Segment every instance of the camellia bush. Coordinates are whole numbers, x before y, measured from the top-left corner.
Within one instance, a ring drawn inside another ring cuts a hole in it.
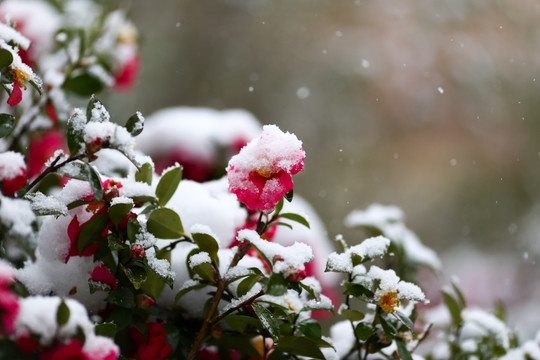
[[[314,210],[294,190],[293,176],[303,170],[306,154],[298,137],[273,125],[261,126],[251,114],[240,110],[220,111],[208,109],[172,108],[159,111],[146,120],[138,111],[127,119],[113,119],[98,97],[101,91],[127,91],[135,82],[139,65],[137,30],[121,10],[109,11],[95,2],[79,0],[54,1],[6,0],[0,3],[0,67],[2,91],[0,113],[0,358],[53,360],[174,359],[509,359],[540,359],[540,337],[521,343],[500,314],[469,307],[455,282],[440,291],[442,303],[432,304],[416,281],[419,269],[442,273],[440,260],[404,223],[404,215],[398,207],[377,204],[351,213],[345,220],[346,226],[365,229],[365,239],[345,239],[339,235],[331,242]]]

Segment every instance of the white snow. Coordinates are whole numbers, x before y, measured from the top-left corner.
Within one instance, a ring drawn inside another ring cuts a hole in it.
[[[67,206],[55,196],[48,196],[40,192],[26,194],[26,197],[31,200],[31,204],[32,210],[37,212],[52,211],[65,216],[68,212]]]
[[[8,231],[9,234],[20,238],[33,238],[33,231],[32,224],[36,219],[30,203],[29,201],[21,199],[17,199],[6,197],[0,195],[0,221]]]
[[[467,308],[462,311],[462,316],[464,324],[461,330],[461,334],[460,339],[462,343],[470,339],[478,341],[487,336],[496,338],[498,344],[508,350],[510,343],[510,332],[505,323],[493,315],[481,309],[473,308]]]
[[[189,264],[191,269],[192,269],[204,263],[211,263],[211,259],[208,253],[203,251],[193,255],[189,258]]]
[[[11,151],[0,153],[0,180],[10,180],[15,178],[24,174],[26,170],[26,164],[23,155],[17,152]]]

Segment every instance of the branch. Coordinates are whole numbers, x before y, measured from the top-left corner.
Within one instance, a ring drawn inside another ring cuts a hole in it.
[[[234,307],[219,315],[212,321],[212,324],[218,323],[220,321],[225,317],[228,315],[244,306],[248,305],[254,301],[254,300],[263,295],[264,295],[264,291],[260,290],[259,292]]]
[[[26,194],[35,186],[46,176],[51,173],[56,172],[60,168],[65,165],[76,160],[80,160],[86,156],[85,154],[81,154],[71,157],[64,161],[57,165],[57,163],[64,154],[60,154],[52,161],[51,165],[42,172],[28,187],[23,194]]]

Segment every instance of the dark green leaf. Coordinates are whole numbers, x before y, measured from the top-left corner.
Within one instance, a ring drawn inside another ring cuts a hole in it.
[[[70,316],[70,310],[68,306],[65,303],[64,299],[62,299],[59,305],[57,310],[56,319],[58,326],[62,326],[66,324],[69,320]]]
[[[192,233],[192,238],[195,243],[199,248],[201,250],[207,252],[212,260],[217,260],[217,254],[219,249],[219,245],[216,239],[209,234],[203,233]]]
[[[0,114],[0,138],[8,136],[13,130],[15,126],[15,117],[12,115],[4,113]]]
[[[397,331],[393,325],[386,319],[385,315],[381,314],[379,314],[379,319],[388,340],[392,340],[397,334]]]
[[[229,334],[223,333],[219,338],[215,338],[211,340],[210,344],[223,348],[228,349],[234,349],[250,357],[260,359],[261,355],[255,348],[252,343],[250,338],[247,336],[239,336],[236,334]],[[227,356],[223,359],[228,359],[229,357]]]
[[[0,69],[1,69],[8,66],[12,64],[13,60],[13,56],[11,52],[9,50],[2,48],[0,48]]]
[[[117,332],[119,332],[126,328],[126,327],[134,325],[133,316],[134,318],[134,313],[132,309],[116,306],[107,320],[115,323],[117,327]]]
[[[294,194],[294,190],[290,190],[289,192],[284,195],[286,196],[284,196],[287,201],[290,202],[292,201]]]
[[[356,338],[357,336],[359,340],[365,341],[369,338],[374,334],[375,334],[376,330],[374,327],[369,324],[364,322],[361,322],[356,325],[355,329]]]
[[[240,315],[232,314],[234,315],[229,315],[224,318],[224,320],[231,329],[240,333],[244,333],[248,326],[250,326],[256,329],[261,328],[262,325],[259,319],[252,317],[244,315]]]
[[[94,328],[95,330],[95,334],[98,335],[105,336],[114,339],[114,338],[116,334],[116,324],[111,322],[105,322],[107,323],[96,324]]]
[[[342,309],[340,313],[344,318],[350,321],[359,321],[364,319],[365,315],[365,314],[359,311],[346,309]]]
[[[323,354],[315,342],[310,339],[306,337],[294,336],[280,338],[278,344],[274,346],[275,350],[279,351],[286,352],[292,355],[309,357],[316,359],[325,359]]]
[[[110,250],[114,252],[115,251],[121,250],[126,248],[126,245],[117,241],[114,235],[110,234],[107,239],[108,241],[108,246]]]
[[[414,325],[412,321],[406,315],[399,311],[397,311],[392,314],[401,322],[413,333],[414,333]]]
[[[128,119],[125,126],[132,136],[136,136],[140,134],[143,130],[144,124],[144,119],[141,114],[140,112],[137,112]]]
[[[139,221],[134,218],[130,217],[128,220],[127,227],[127,236],[130,243],[134,243],[136,240],[136,236],[141,230],[141,226],[139,222]]]
[[[107,297],[106,301],[128,309],[134,308],[136,304],[133,292],[129,288],[125,287],[119,287],[119,288],[110,292],[108,297]]]
[[[179,216],[176,212],[168,208],[158,208],[151,213],[148,219],[147,223],[147,227],[148,231],[158,238],[165,239],[177,239],[181,237],[184,233],[183,227]]]
[[[459,327],[461,323],[461,311],[459,306],[455,299],[447,292],[443,290],[442,293],[444,301],[450,313],[452,320],[452,322],[455,327]]]
[[[283,226],[287,227],[291,229],[293,229],[293,228],[290,224],[282,222],[273,222],[267,227],[278,226]]]
[[[87,163],[80,161],[76,161],[69,164],[58,169],[57,173],[60,175],[65,176],[76,179],[83,180],[88,180],[90,176]]]
[[[397,347],[398,352],[401,357],[402,360],[413,360],[413,358],[410,352],[407,350],[405,342],[400,338],[396,338],[395,340]]]
[[[297,283],[305,290],[309,293],[311,297],[315,299],[316,301],[320,301],[320,294],[316,293],[313,288],[307,285],[302,282]]]
[[[168,278],[164,278],[158,274],[150,268],[149,269],[153,271],[147,271],[147,281],[143,284],[141,288],[143,292],[149,295],[155,299],[159,298],[162,292],[165,285],[169,285],[172,289],[172,279]],[[161,250],[156,253],[156,259],[167,259],[170,263],[171,257],[171,250]]]
[[[274,341],[277,342],[280,334],[279,325],[273,314],[266,308],[259,304],[255,303],[251,305],[255,313],[261,322],[264,328],[268,330]]]
[[[124,267],[124,273],[130,281],[134,287],[136,289],[140,289],[143,284],[147,281],[147,273],[145,269],[143,267],[139,266],[130,266],[128,267]]]
[[[265,293],[269,295],[278,296],[282,295],[287,291],[288,287],[288,282],[284,279],[282,275],[275,273],[271,275],[265,291]]]
[[[84,225],[79,234],[77,241],[77,245],[79,253],[80,254],[91,244],[100,240],[103,232],[109,220],[108,216],[105,214],[97,214]]]
[[[133,208],[133,204],[131,203],[118,203],[109,207],[109,216],[112,222],[116,225],[118,225],[131,210]]]
[[[89,102],[86,109],[86,116],[88,121],[92,121],[93,120],[92,111],[96,105],[97,104],[99,105],[97,106],[102,106],[101,102],[98,100],[94,94],[92,94]]]
[[[176,294],[175,299],[175,303],[179,301],[181,297],[188,293],[188,292],[203,288],[207,286],[207,284],[197,282],[193,282],[191,286],[188,286],[183,288]]]
[[[359,297],[364,296],[368,298],[373,298],[374,294],[373,292],[362,285],[358,284],[350,283],[346,283],[344,284],[345,290],[346,288],[345,294],[354,296],[355,297]]]
[[[209,262],[204,262],[202,263],[192,267],[193,272],[197,274],[204,280],[212,282],[215,282],[215,277],[212,266]]]
[[[159,182],[156,188],[156,195],[158,199],[158,203],[163,206],[168,202],[175,192],[182,178],[182,166],[178,165],[168,169],[163,173]]]
[[[284,203],[284,198],[281,198],[275,208],[274,211],[272,219],[277,219],[279,214],[281,211],[283,207]]]
[[[82,111],[75,111],[72,116],[68,119],[67,126],[66,134],[68,147],[71,155],[77,154],[81,149],[84,143],[84,127],[87,121]]]
[[[88,72],[84,72],[69,78],[64,82],[63,87],[66,90],[72,92],[77,95],[85,97],[101,91],[104,87],[104,83],[96,76]]]
[[[313,319],[308,319],[306,320],[301,322],[297,324],[298,329],[306,336],[310,339],[317,341],[321,339],[322,335],[322,331],[321,326],[318,321],[317,321]]]
[[[246,294],[259,280],[261,278],[260,275],[254,274],[256,275],[250,275],[240,282],[237,288],[237,297],[240,297]]]
[[[80,200],[75,200],[67,205],[68,210],[70,210],[83,205],[90,203],[92,201]]]
[[[299,223],[307,227],[308,228],[310,228],[309,222],[302,216],[298,214],[292,213],[283,213],[279,215],[281,218],[285,218]]]
[[[135,180],[139,182],[144,182],[150,185],[151,185],[153,178],[153,169],[151,164],[149,163],[144,163],[140,168],[140,169],[136,171],[135,176]]]
[[[99,174],[97,172],[89,163],[87,163],[88,173],[88,180],[94,194],[95,201],[99,201],[102,199],[103,195],[103,190]]]

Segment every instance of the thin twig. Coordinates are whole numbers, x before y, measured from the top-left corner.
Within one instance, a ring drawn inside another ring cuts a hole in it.
[[[256,299],[261,296],[264,295],[264,291],[260,290],[259,292],[237,305],[221,314],[217,316],[212,320],[212,324],[218,323],[220,321],[225,317],[235,311],[251,303]]]
[[[46,176],[51,173],[56,172],[60,168],[76,160],[80,160],[86,156],[86,154],[80,154],[69,158],[59,164],[57,164],[60,159],[64,154],[60,154],[53,160],[49,167],[44,170],[25,190],[24,194],[28,193],[31,189],[35,186]]]

